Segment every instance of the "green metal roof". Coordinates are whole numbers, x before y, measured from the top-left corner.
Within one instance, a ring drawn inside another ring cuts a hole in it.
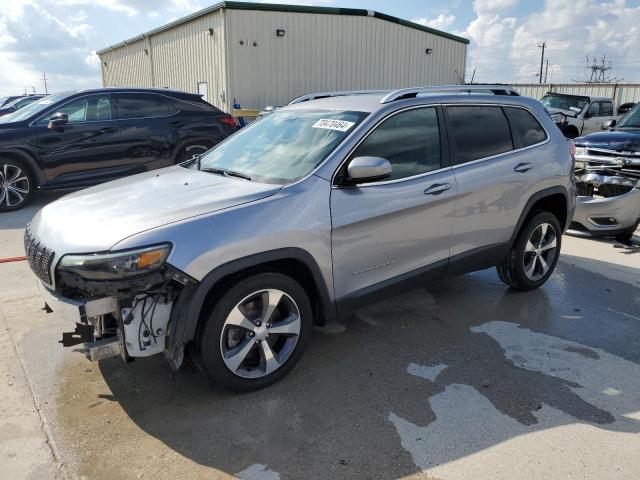
[[[422,25],[385,14],[370,10],[360,9],[294,5],[228,1],[224,1],[189,15],[147,32],[114,45],[104,48],[96,53],[100,55],[106,52],[129,44],[172,28],[200,17],[221,9],[250,10],[305,13],[313,13],[358,16],[369,16],[433,34],[466,44],[470,43],[468,39]]]

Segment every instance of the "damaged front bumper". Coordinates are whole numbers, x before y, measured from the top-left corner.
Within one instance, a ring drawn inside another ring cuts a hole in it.
[[[615,156],[613,152],[607,156],[605,151],[601,151],[576,156],[576,182],[578,194],[573,220],[570,226],[569,233],[587,233],[593,236],[607,236],[630,235],[636,228],[640,222],[640,159],[636,156],[629,158]]]
[[[111,357],[118,356],[127,361],[133,358],[165,353],[173,367],[179,367],[182,359],[182,351],[178,360],[167,355],[172,315],[176,314],[174,304],[182,290],[198,282],[179,272],[166,269],[162,272],[126,281],[110,282],[88,282],[76,277],[56,275],[56,287],[55,291],[42,282],[37,282],[48,312],[52,311],[75,322],[74,332],[65,332],[60,343],[67,347],[83,344],[87,359],[96,361]]]

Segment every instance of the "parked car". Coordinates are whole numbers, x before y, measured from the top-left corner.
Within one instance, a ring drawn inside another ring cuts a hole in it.
[[[286,106],[251,124],[192,162],[111,182],[63,197],[40,210],[25,231],[25,250],[48,307],[67,315],[78,327],[62,337],[65,345],[84,343],[88,356],[94,360],[116,355],[126,358],[164,353],[175,369],[181,365],[186,345],[198,366],[222,386],[239,391],[261,388],[285,376],[299,360],[310,339],[313,326],[347,314],[359,306],[431,280],[494,266],[505,283],[520,291],[540,287],[554,270],[560,251],[562,234],[574,210],[573,160],[568,143],[537,100],[501,93],[468,95],[469,87],[450,87],[446,93],[437,88],[405,89],[392,92],[329,97]]]
[[[627,114],[636,104],[635,102],[627,102],[620,105],[617,110],[618,115],[621,117]]]
[[[355,90],[353,91],[325,92],[319,92],[307,94],[296,97],[288,102],[287,105],[292,105],[303,102],[313,100],[338,96],[342,96],[357,95],[365,93],[382,93],[385,91],[379,90]],[[276,110],[283,107],[281,106],[267,106],[258,112],[257,120],[258,119],[271,114]]]
[[[206,151],[236,130],[235,119],[204,101],[199,95],[162,89],[113,88],[88,90],[50,95],[0,119],[0,211],[17,210],[25,205],[35,189],[72,189],[93,185],[117,178],[180,163]]]
[[[15,100],[23,97],[27,95],[18,95],[16,96],[7,96],[0,98],[0,108],[1,108],[7,104]]]
[[[28,96],[20,97],[6,104],[0,108],[0,117],[7,115],[16,111],[26,106],[39,100],[46,95],[30,95]]]
[[[567,138],[574,138],[601,130],[603,123],[613,119],[618,119],[618,115],[612,98],[604,97],[595,97],[549,92],[540,100]]]
[[[623,241],[629,240],[640,223],[640,105],[636,105],[618,124],[614,119],[604,125],[609,131],[595,133],[576,139],[576,174],[578,194],[576,209],[571,228],[574,232],[585,232],[595,236],[611,236]]]

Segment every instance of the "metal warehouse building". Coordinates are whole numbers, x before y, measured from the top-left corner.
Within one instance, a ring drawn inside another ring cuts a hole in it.
[[[99,51],[104,86],[165,87],[203,94],[209,102],[226,111],[231,111],[234,100],[246,108],[259,108],[269,105],[280,105],[304,93],[323,91],[394,88],[411,86],[460,83],[465,73],[467,39],[373,11],[354,9],[232,2],[222,2],[144,34]]]

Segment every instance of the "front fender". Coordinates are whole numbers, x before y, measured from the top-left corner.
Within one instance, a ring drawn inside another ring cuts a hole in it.
[[[242,271],[280,260],[295,260],[304,264],[311,273],[318,295],[320,312],[325,319],[336,317],[336,308],[335,303],[330,297],[319,266],[311,254],[303,249],[292,247],[263,252],[239,259],[220,266],[211,272],[200,283],[187,286],[182,290],[172,310],[170,322],[170,332],[165,355],[174,369],[179,368],[183,360],[184,350],[185,345],[195,338],[196,333],[202,310],[208,296],[214,287],[226,277]]]

